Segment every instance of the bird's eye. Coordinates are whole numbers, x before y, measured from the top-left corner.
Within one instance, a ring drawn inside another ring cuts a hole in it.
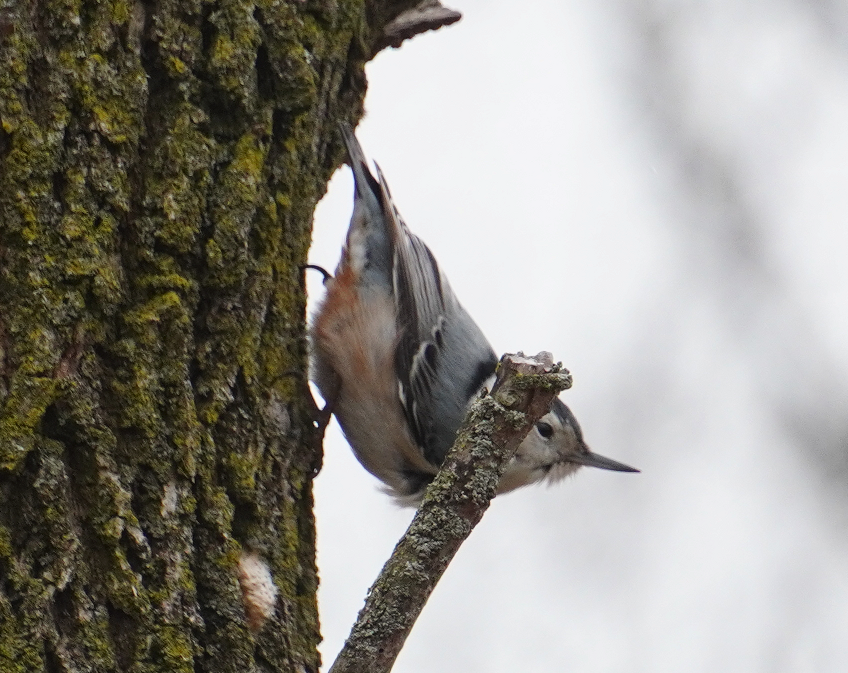
[[[548,422],[541,421],[536,424],[536,428],[540,435],[544,438],[550,438],[553,434],[553,428]]]

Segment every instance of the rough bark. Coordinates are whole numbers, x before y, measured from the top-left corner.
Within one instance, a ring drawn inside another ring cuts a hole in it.
[[[311,481],[321,459],[299,373],[305,370],[304,296],[299,267],[305,262],[313,210],[342,154],[334,124],[360,117],[365,87],[363,66],[383,42],[382,28],[415,2],[187,0],[119,1],[39,0],[0,7],[0,669],[5,673],[41,671],[225,672],[317,670],[319,663]],[[248,555],[266,565],[277,591],[270,620],[248,629],[239,581],[239,560]]]

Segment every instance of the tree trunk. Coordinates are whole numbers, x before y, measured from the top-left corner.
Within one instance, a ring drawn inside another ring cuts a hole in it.
[[[322,460],[304,390],[306,354],[302,276],[314,207],[342,156],[335,121],[360,117],[365,87],[363,65],[385,41],[381,30],[412,2],[184,0],[117,1],[39,0],[0,7],[0,589],[0,671],[82,671],[316,671],[319,665],[311,482]],[[269,569],[277,592],[270,619],[247,625],[238,562],[248,553]]]

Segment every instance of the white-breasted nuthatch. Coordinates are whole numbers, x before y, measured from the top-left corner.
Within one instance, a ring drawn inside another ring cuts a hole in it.
[[[443,462],[471,401],[494,374],[498,359],[484,334],[458,301],[431,251],[420,238],[410,232],[397,211],[379,166],[376,180],[370,171],[360,145],[348,126],[341,128],[355,182],[354,210],[335,277],[325,276],[326,293],[311,325],[311,376],[338,421],[359,462],[386,485],[400,502],[417,502]],[[618,471],[637,472],[632,468],[589,451],[572,411],[556,398],[549,413],[543,417],[520,445],[501,479],[499,494],[538,481],[557,482],[583,465]]]

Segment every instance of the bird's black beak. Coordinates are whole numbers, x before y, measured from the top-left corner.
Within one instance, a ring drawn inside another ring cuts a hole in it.
[[[623,472],[640,472],[640,470],[591,452],[584,454],[569,456],[568,461],[576,463],[585,466],[598,468],[608,470]]]

